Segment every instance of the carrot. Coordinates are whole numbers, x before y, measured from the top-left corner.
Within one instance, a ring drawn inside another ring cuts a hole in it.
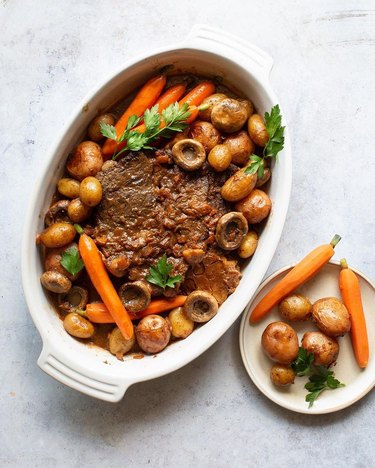
[[[133,115],[142,116],[145,110],[153,105],[160,95],[166,83],[166,75],[159,75],[152,78],[143,86],[124,113],[120,118],[115,126],[118,138],[122,135],[126,128],[129,118]],[[115,141],[110,139],[107,139],[102,148],[102,152],[105,158],[112,155],[117,150],[117,145]]]
[[[145,316],[153,314],[159,314],[183,305],[187,296],[179,295],[171,299],[156,299],[152,301],[148,307],[136,314],[131,314],[129,311],[129,315],[132,320],[136,320]],[[103,303],[89,303],[86,307],[86,315],[89,320],[95,323],[113,323],[114,321],[105,304]]]
[[[358,278],[354,272],[348,268],[348,265],[345,259],[341,259],[340,263],[342,268],[339,275],[339,287],[343,301],[349,312],[351,320],[351,338],[354,354],[357,362],[360,368],[364,368],[367,366],[369,358],[369,345],[365,318],[362,303],[360,287]]]
[[[191,90],[179,103],[181,105],[185,103],[192,105],[199,106],[203,101],[205,99],[211,95],[215,92],[215,86],[212,82],[208,81],[204,81]]]
[[[125,339],[131,339],[134,333],[134,329],[128,313],[121,301],[109,277],[98,249],[93,240],[85,234],[81,234],[79,241],[79,251],[89,276],[94,286],[123,335]]]
[[[316,248],[306,256],[297,264],[292,268],[290,272],[265,295],[255,307],[250,316],[250,323],[256,323],[261,319],[277,304],[290,293],[310,279],[327,263],[334,253],[334,248],[341,239],[340,235],[335,235],[330,244],[322,245]]]

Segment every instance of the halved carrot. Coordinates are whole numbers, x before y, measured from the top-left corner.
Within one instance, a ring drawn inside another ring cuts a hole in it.
[[[130,340],[134,333],[134,328],[129,315],[115,289],[109,277],[101,256],[97,247],[92,239],[85,234],[81,234],[79,241],[79,251],[91,281],[107,308],[113,319],[121,331],[125,339]]]
[[[117,138],[121,136],[126,128],[129,118],[133,115],[142,116],[145,110],[153,105],[160,95],[166,83],[166,76],[163,74],[152,78],[144,85],[118,121],[115,126],[117,134]],[[111,139],[107,139],[101,149],[105,160],[117,150],[117,145],[115,141]]]
[[[170,299],[154,299],[148,307],[136,314],[129,313],[131,320],[136,320],[152,314],[159,314],[183,305],[187,296],[182,295],[178,295]],[[89,320],[95,323],[114,323],[113,317],[112,317],[104,303],[89,303],[86,307],[86,315]]]
[[[255,323],[262,319],[269,311],[285,297],[314,276],[329,260],[334,254],[334,248],[341,239],[340,235],[335,235],[330,244],[323,245],[316,248],[305,257],[263,297],[253,310],[250,316],[250,323]]]
[[[349,268],[345,259],[341,259],[340,263],[342,268],[339,275],[339,287],[343,301],[350,314],[351,324],[351,338],[354,354],[357,362],[360,368],[364,368],[367,366],[369,358],[369,346],[367,330],[365,317],[363,309],[361,294],[359,282],[357,275]]]

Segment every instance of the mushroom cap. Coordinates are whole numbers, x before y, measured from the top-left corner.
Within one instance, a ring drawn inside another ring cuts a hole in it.
[[[183,309],[185,313],[189,318],[195,322],[202,323],[209,321],[213,317],[215,316],[218,310],[218,304],[214,296],[209,293],[205,291],[200,290],[196,290],[189,294],[184,304]]]

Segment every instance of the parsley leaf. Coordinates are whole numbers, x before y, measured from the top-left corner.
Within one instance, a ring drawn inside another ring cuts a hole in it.
[[[142,149],[154,149],[150,144],[158,138],[171,136],[175,132],[182,132],[187,126],[186,120],[190,115],[189,105],[185,102],[180,108],[179,103],[175,102],[159,113],[158,104],[146,110],[142,118],[134,115],[129,118],[126,129],[121,136],[118,136],[115,127],[104,123],[100,125],[102,135],[119,143],[126,141],[126,146],[113,155],[112,159],[116,159],[121,154],[126,151],[138,151]],[[145,127],[143,134],[135,129],[142,119]]]
[[[334,372],[329,370],[323,366],[312,366],[313,374],[309,378],[309,382],[305,384],[305,388],[309,393],[305,396],[305,401],[309,403],[309,408],[313,407],[313,404],[318,397],[324,390],[329,389],[335,389],[346,386],[334,377]]]
[[[164,289],[168,286],[169,287],[174,288],[176,283],[181,282],[182,278],[182,275],[170,276],[173,265],[167,262],[167,257],[165,253],[158,262],[156,266],[150,266],[150,274],[146,277],[147,281],[160,287]]]
[[[295,373],[299,376],[303,376],[308,375],[311,371],[311,367],[314,360],[314,354],[312,353],[309,354],[303,347],[299,347],[299,350],[298,355],[296,359],[292,364],[291,366]]]
[[[84,264],[82,260],[76,247],[72,246],[67,250],[63,252],[61,258],[60,263],[68,272],[74,276],[80,272],[84,268]]]
[[[279,105],[272,106],[271,113],[265,112],[264,118],[266,129],[269,136],[269,139],[264,148],[262,157],[252,154],[250,157],[250,163],[244,172],[247,174],[253,174],[257,173],[258,178],[262,178],[264,174],[264,160],[267,158],[276,158],[278,154],[284,147],[284,133],[285,127],[281,126],[282,120]]]

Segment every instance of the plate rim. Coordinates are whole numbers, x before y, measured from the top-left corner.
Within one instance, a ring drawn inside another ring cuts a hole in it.
[[[244,334],[245,326],[248,322],[249,312],[254,300],[261,291],[265,287],[276,277],[295,266],[299,262],[295,262],[282,267],[269,275],[264,279],[243,311],[239,331],[239,345],[242,362],[248,375],[253,383],[263,395],[275,404],[290,411],[302,414],[316,415],[323,414],[327,414],[339,411],[352,405],[361,399],[371,391],[375,386],[375,374],[370,385],[366,386],[364,390],[346,402],[324,409],[315,409],[306,407],[305,409],[297,408],[289,403],[276,400],[271,396],[267,390],[254,375],[247,361],[246,354],[244,348]],[[375,295],[375,283],[358,269],[354,267],[350,266],[350,269],[368,283],[374,291]],[[327,264],[338,266],[340,266],[340,262],[336,260],[330,260]]]

